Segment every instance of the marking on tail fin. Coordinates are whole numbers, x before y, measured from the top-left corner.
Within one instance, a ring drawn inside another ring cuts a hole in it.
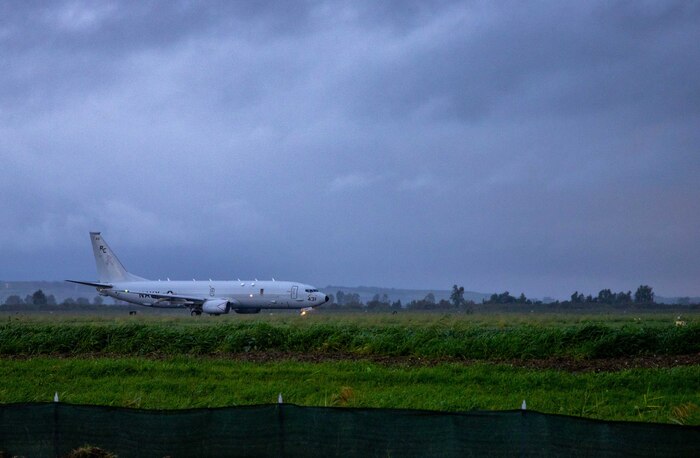
[[[91,232],[90,235],[99,278],[100,282],[118,282],[141,281],[145,280],[144,278],[131,274],[126,270],[112,250],[110,248],[99,232]]]

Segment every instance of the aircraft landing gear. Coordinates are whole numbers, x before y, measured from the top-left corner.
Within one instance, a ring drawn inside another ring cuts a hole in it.
[[[202,313],[202,311],[198,310],[192,310],[191,312],[191,316],[200,316]]]

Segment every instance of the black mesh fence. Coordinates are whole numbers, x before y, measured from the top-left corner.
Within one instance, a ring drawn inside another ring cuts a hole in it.
[[[394,457],[417,456],[474,456],[495,455],[504,456],[700,456],[700,427],[628,422],[607,422],[527,411],[475,412],[455,413],[413,410],[305,407],[288,404],[280,404],[210,409],[170,410],[145,410],[57,403],[13,404],[0,406],[0,451],[10,456],[41,457],[64,456],[74,449],[89,444],[123,457],[262,456],[371,456]]]

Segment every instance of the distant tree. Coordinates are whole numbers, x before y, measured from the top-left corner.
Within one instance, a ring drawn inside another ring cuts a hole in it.
[[[102,297],[98,295],[94,297],[93,302],[94,305],[103,305],[103,301],[104,302]]]
[[[346,303],[349,305],[361,306],[364,305],[359,294],[357,293],[348,293],[350,294],[346,294]]]
[[[57,303],[54,295],[52,294],[51,294],[47,296],[47,305],[56,305]]]
[[[521,293],[517,300],[517,303],[522,304],[530,304],[533,302],[529,300],[528,300],[524,294],[525,293]]]
[[[602,289],[595,297],[591,295],[585,295],[576,291],[571,296],[570,302],[573,303],[585,304],[593,303],[623,305],[631,303],[633,302],[631,291],[614,293],[609,289]],[[651,294],[651,300],[653,303],[653,293],[651,293],[651,287],[648,292]],[[636,300],[636,293],[635,295],[635,302]]]
[[[32,294],[32,304],[39,305],[46,305],[47,303],[47,298],[46,296],[41,289],[39,289]]]
[[[435,306],[436,309],[447,310],[452,309],[454,306],[451,301],[449,301],[445,299],[441,299]]]
[[[378,293],[373,296],[375,297],[367,303],[367,308],[370,309],[387,308],[391,305],[387,294],[383,294],[381,297]]]
[[[518,300],[507,291],[499,294],[493,293],[488,300],[481,301],[485,304],[505,304],[516,303]]]
[[[5,305],[22,305],[23,303],[22,299],[17,295],[11,295],[7,297],[5,301]]]
[[[63,300],[62,305],[75,305],[76,303],[76,302],[73,298],[69,297],[68,297]]]
[[[613,304],[615,300],[615,296],[610,289],[602,289],[598,294],[597,298],[597,302],[603,304]]]
[[[615,302],[617,304],[628,304],[632,302],[632,297],[631,291],[626,292],[628,293],[620,292],[616,293]]]
[[[473,313],[473,307],[475,304],[476,303],[472,300],[466,300],[463,305],[463,311],[469,314],[472,313]]]
[[[402,304],[400,299],[391,304],[390,308],[394,310],[401,310],[402,308]]]
[[[425,299],[421,299],[417,300],[414,300],[408,303],[406,308],[410,310],[429,310],[434,309],[435,305],[434,303],[430,303],[425,301]]]
[[[654,297],[653,288],[647,285],[640,285],[636,291],[634,295],[634,302],[639,304],[650,303],[654,303]]]
[[[345,293],[342,291],[338,291],[336,297],[338,306],[341,306],[353,308],[358,308],[364,306],[358,293]]]
[[[83,306],[86,305],[90,305],[90,303],[89,299],[83,297],[79,297],[78,299],[77,297],[76,304],[79,305]]]
[[[451,295],[450,300],[455,307],[459,307],[465,304],[464,298],[464,294],[465,290],[463,286],[459,287],[455,284],[453,287]]]
[[[406,308],[410,310],[432,310],[436,308],[436,302],[435,297],[433,293],[429,293],[422,299],[418,300],[414,300],[406,304]]]

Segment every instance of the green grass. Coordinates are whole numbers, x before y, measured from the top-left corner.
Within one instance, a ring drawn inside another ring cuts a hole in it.
[[[611,420],[624,420],[700,424],[700,366],[665,369],[639,369],[610,373],[570,373],[553,370],[535,370],[488,364],[462,365],[453,363],[422,367],[388,366],[364,361],[312,363],[286,361],[257,364],[216,358],[177,357],[160,360],[145,358],[56,358],[43,356],[25,359],[0,359],[0,370],[3,380],[0,390],[0,402],[50,401],[57,390],[62,402],[148,408],[180,408],[243,405],[276,402],[280,392],[285,401],[302,405],[409,408],[455,411],[478,410],[507,410],[519,408],[524,398],[529,408],[537,411]]]
[[[603,322],[585,322],[573,324],[526,323],[515,326],[497,326],[462,320],[442,319],[416,322],[403,318],[392,321],[387,318],[380,321],[280,320],[204,321],[174,322],[152,321],[58,322],[11,320],[0,324],[0,355],[29,355],[58,354],[75,356],[89,354],[120,355],[213,355],[272,350],[284,352],[341,352],[359,355],[414,356],[433,358],[459,358],[480,359],[569,357],[580,358],[596,358],[661,354],[670,355],[700,353],[700,322],[680,327],[670,323],[649,325],[637,322],[611,325]]]
[[[423,313],[375,314],[318,314],[302,317],[288,313],[194,318],[177,315],[140,315],[20,314],[0,314],[0,399],[1,403],[51,400],[56,390],[64,402],[151,408],[211,407],[275,402],[280,391],[285,401],[302,405],[413,408],[457,411],[515,409],[526,399],[529,408],[545,412],[604,419],[700,424],[700,366],[574,374],[562,371],[528,369],[488,363],[493,360],[568,357],[583,359],[661,354],[670,355],[700,353],[700,320],[697,315],[685,316],[687,326],[675,327],[675,317],[667,314],[630,315],[520,314],[479,315]],[[285,361],[250,363],[227,358],[232,354],[267,351],[298,353],[344,353],[362,356],[413,356],[441,363],[416,367],[378,364],[360,360],[316,363]],[[485,362],[469,365],[444,362],[444,357],[476,359]]]

